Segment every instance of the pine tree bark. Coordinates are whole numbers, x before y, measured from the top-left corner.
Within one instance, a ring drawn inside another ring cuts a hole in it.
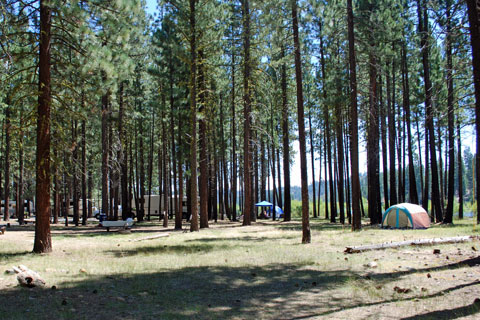
[[[311,115],[311,109],[312,107],[309,108],[308,116],[309,128],[310,148],[311,163],[312,169],[312,177],[313,205],[313,218],[317,218],[316,198],[315,173],[315,168],[314,163],[315,163],[313,135],[313,133]]]
[[[82,168],[81,173],[81,178],[82,210],[82,225],[86,225],[88,216],[87,215],[87,175],[86,152],[86,122],[87,121],[83,120],[81,126],[81,147],[82,145],[81,164]],[[83,93],[82,98],[83,100]]]
[[[208,228],[208,200],[209,196],[208,187],[208,160],[207,156],[208,152],[207,147],[206,101],[206,90],[205,75],[203,50],[199,50],[198,73],[198,85],[200,90],[199,95],[199,112],[201,116],[199,120],[199,142],[200,146],[199,155],[199,162],[200,172],[199,183],[200,205],[200,228]]]
[[[20,132],[18,156],[19,161],[18,168],[17,190],[16,205],[16,213],[19,224],[23,224],[24,220],[24,208],[23,191],[24,185],[23,181],[24,169],[24,158],[23,135],[24,137],[23,128],[23,116],[21,113],[20,118]]]
[[[280,156],[280,147],[279,147],[277,148],[276,149],[276,155],[277,163],[276,161],[277,168],[277,172],[278,190],[278,206],[282,208],[283,207],[282,194],[281,174],[280,161],[281,163]]]
[[[460,126],[457,119],[457,156],[458,178],[458,192],[459,214],[459,219],[463,219],[463,208],[464,204],[463,197],[463,170],[462,149],[461,143]]]
[[[387,84],[387,94],[388,116],[388,133],[389,155],[389,180],[390,200],[389,202],[390,206],[394,205],[398,203],[397,196],[397,186],[396,175],[397,173],[395,153],[396,134],[395,123],[395,117],[394,108],[391,96],[392,87],[391,84],[390,71],[387,63],[387,72],[386,76]]]
[[[182,131],[179,125],[178,132],[178,143],[179,147],[177,157],[178,155],[178,184],[179,188],[178,207],[178,212],[175,216],[175,230],[182,230],[183,204],[184,193],[183,172],[184,174],[183,166],[182,141]],[[181,114],[179,112],[179,120],[178,118],[179,123],[182,123]],[[188,108],[188,106],[185,107]]]
[[[342,120],[342,112],[340,103],[336,103],[336,128],[337,148],[338,170],[338,184],[337,189],[338,191],[339,213],[340,224],[345,224],[345,201],[344,188],[345,184],[344,179],[344,145],[342,127],[343,129]],[[341,95],[341,88],[337,86],[337,94]]]
[[[170,148],[171,152],[171,166],[173,173],[173,198],[169,201],[173,201],[173,205],[172,209],[176,218],[179,212],[177,181],[177,159],[176,154],[175,131],[175,111],[174,88],[174,69],[172,57],[172,52],[170,52],[169,63],[169,93],[170,115],[170,138],[171,144]]]
[[[196,54],[196,27],[195,10],[196,0],[189,0],[190,12],[189,16],[190,28],[190,118],[191,132],[190,155],[190,168],[191,172],[190,181],[190,189],[191,211],[192,215],[191,220],[190,231],[199,231],[198,220],[198,204],[197,181],[197,128],[196,84],[196,65],[197,61]]]
[[[359,175],[358,146],[358,118],[357,95],[356,64],[355,50],[354,27],[353,15],[352,0],[347,0],[347,10],[348,32],[349,51],[350,87],[350,103],[351,107],[350,114],[351,118],[350,141],[351,162],[352,182],[352,231],[361,230],[361,223],[360,202],[361,200]]]
[[[284,183],[284,221],[291,221],[291,197],[290,174],[290,150],[289,127],[288,108],[287,85],[287,74],[286,65],[284,62],[281,67],[281,83],[282,105],[282,131],[283,153],[283,161]],[[281,54],[282,60],[285,56],[285,49],[283,45],[281,48]],[[264,178],[262,178],[263,187],[262,190],[263,192],[265,188]],[[264,177],[263,172],[264,169],[262,169],[262,177]],[[264,200],[266,196],[262,196],[262,200]],[[262,159],[262,166],[263,164],[263,158]]]
[[[87,169],[88,175],[87,184],[88,190],[87,189],[88,204],[87,202],[88,210],[88,218],[91,218],[93,214],[93,174],[90,168]]]
[[[470,27],[472,54],[473,75],[475,94],[475,115],[476,137],[476,165],[475,169],[476,177],[476,195],[477,203],[480,198],[480,124],[480,5],[479,0],[467,0],[468,15]],[[480,205],[477,204],[477,223],[480,223]]]
[[[5,151],[4,174],[5,178],[4,197],[4,221],[9,221],[10,219],[9,204],[10,200],[9,196],[10,196],[10,141],[11,140],[10,133],[11,129],[10,112],[10,107],[11,109],[10,103],[11,103],[9,99],[7,99],[7,105],[5,109]]]
[[[367,147],[367,164],[368,186],[368,215],[371,220],[371,224],[377,224],[381,222],[381,206],[378,205],[380,199],[378,199],[379,191],[379,145],[378,132],[379,134],[377,91],[377,59],[374,52],[370,52],[369,55],[369,72],[370,90],[369,105],[370,107],[368,120]],[[392,204],[395,199],[391,199]],[[374,47],[370,48],[373,51]]]
[[[272,175],[273,193],[272,202],[273,206],[272,219],[274,221],[276,220],[276,216],[275,211],[277,204],[277,192],[276,183],[275,162],[275,152],[274,141],[271,141],[272,146],[271,147],[271,156],[268,158],[272,160],[270,161],[269,162]],[[270,124],[270,133],[271,137],[274,137],[273,110],[273,107],[271,111]]]
[[[149,155],[148,162],[149,160],[148,167],[148,205],[147,220],[150,221],[151,219],[151,198],[152,194],[153,172],[153,165],[154,149],[154,145],[155,123],[155,114],[154,110],[152,110],[151,121],[151,126]]]
[[[119,89],[119,109],[118,128],[119,132],[121,149],[120,164],[120,168],[121,174],[120,178],[121,190],[122,216],[122,220],[126,220],[128,218],[132,216],[131,207],[131,202],[129,201],[128,182],[128,145],[127,136],[125,131],[124,118],[124,102],[123,98],[124,86],[124,82],[121,82]]]
[[[418,195],[414,165],[412,142],[411,123],[410,100],[409,73],[408,69],[407,54],[407,49],[405,41],[402,47],[402,70],[403,82],[403,102],[405,110],[405,115],[407,130],[408,159],[409,163],[408,166],[409,188],[409,193],[410,203],[419,204],[419,200]]]
[[[250,144],[251,130],[250,125],[251,119],[251,95],[250,80],[251,76],[250,55],[250,17],[249,0],[242,0],[243,35],[244,59],[244,77],[243,81],[244,89],[244,120],[244,155],[243,168],[244,188],[245,200],[244,198],[243,225],[245,226],[251,224],[251,212],[253,207],[251,189],[251,157]]]
[[[448,173],[447,200],[447,208],[444,223],[453,223],[454,192],[455,159],[455,152],[454,126],[453,85],[453,76],[452,71],[453,67],[452,58],[451,11],[451,0],[446,0],[446,19],[447,27],[446,44],[447,66],[447,97],[448,119],[448,160],[449,164]]]
[[[54,205],[53,220],[53,224],[57,224],[58,223],[58,219],[61,213],[61,199],[60,194],[61,188],[59,178],[59,173],[58,166],[55,166],[54,177]],[[53,151],[55,159],[58,159],[58,150],[56,146],[54,146],[54,151]]]
[[[326,137],[327,135],[326,130],[323,138],[324,146],[324,161],[325,177],[324,182],[325,202],[325,219],[329,220],[329,214],[328,195],[328,173],[327,154]]]
[[[33,252],[38,253],[46,253],[52,251],[52,245],[50,229],[50,108],[51,102],[50,51],[51,27],[52,9],[45,4],[44,0],[40,0],[40,32],[39,55],[39,93],[37,115],[37,140],[36,163],[36,214],[35,235]]]
[[[109,183],[109,157],[108,132],[109,112],[108,108],[109,102],[109,98],[108,93],[104,93],[102,97],[102,117],[101,121],[102,148],[102,202],[102,208],[101,212],[108,217],[109,215],[109,198],[108,193]],[[106,82],[106,77],[103,73],[102,77],[104,82]]]
[[[162,158],[163,170],[162,168],[163,176],[163,192],[161,196],[161,201],[163,201],[163,212],[160,214],[163,214],[163,227],[168,227],[169,210],[168,206],[169,190],[168,162],[167,143],[167,137],[166,126],[162,121]],[[165,114],[166,113],[162,112],[162,118],[165,118]],[[162,102],[165,98],[163,95]],[[198,225],[196,230],[198,232]],[[162,104],[165,106],[165,103]]]
[[[425,100],[426,112],[426,125],[429,141],[429,154],[431,162],[432,190],[432,208],[433,206],[437,223],[443,221],[443,210],[441,206],[439,187],[439,182],[437,160],[436,156],[435,139],[433,116],[433,109],[431,97],[432,97],[432,85],[430,79],[429,52],[428,29],[428,17],[426,7],[425,0],[417,0],[419,23],[419,28],[421,39],[421,43],[422,61],[424,73]]]
[[[145,214],[145,172],[144,159],[144,155],[143,136],[141,135],[138,137],[139,143],[138,153],[139,161],[139,211],[137,215],[137,220],[140,222],[144,220]],[[139,119],[139,132],[143,134],[143,121]]]
[[[387,140],[387,131],[386,118],[387,114],[386,109],[383,98],[383,81],[380,73],[378,82],[379,92],[380,121],[381,144],[382,154],[383,181],[384,200],[384,204],[385,210],[389,208],[389,198],[388,177]]]
[[[233,31],[232,33],[231,62],[232,90],[231,95],[232,93],[231,110],[232,115],[231,128],[232,154],[232,167],[231,171],[232,197],[231,195],[232,201],[231,209],[232,221],[237,221],[237,216],[236,212],[237,208],[237,173],[238,175],[237,168],[236,141],[236,127],[235,104],[235,45],[233,42]]]
[[[223,99],[221,99],[220,112],[220,119],[221,141],[222,145],[221,156],[222,165],[223,179],[223,196],[224,212],[230,220],[229,202],[229,198],[228,196],[229,192],[228,173],[226,157],[226,146],[224,128],[223,103]],[[224,218],[222,215],[222,221]]]
[[[299,140],[300,154],[301,176],[302,204],[302,243],[311,243],[311,237],[309,221],[309,205],[308,182],[306,152],[305,129],[304,117],[303,94],[301,59],[298,25],[297,8],[297,0],[292,0],[292,20],[294,40],[295,72],[297,92],[297,110],[298,124]]]
[[[78,154],[77,131],[77,127],[78,125],[77,120],[72,120],[72,144],[73,148],[72,153],[72,164],[73,168],[72,173],[72,187],[73,209],[73,222],[75,226],[79,226],[79,210],[78,187]]]
[[[323,38],[324,37],[320,36],[320,48],[322,77],[323,87],[322,92],[323,90],[324,106],[324,115],[326,138],[326,143],[325,147],[327,152],[325,159],[327,161],[326,168],[328,167],[328,178],[326,173],[325,176],[325,181],[329,180],[328,181],[330,192],[330,199],[329,203],[330,207],[330,220],[332,223],[336,222],[336,206],[333,200],[334,191],[332,165],[331,142],[331,136],[329,120],[329,115],[328,104],[326,103],[327,99],[326,82],[325,61],[323,43]],[[326,201],[325,205],[327,206],[327,197],[328,191],[326,187]],[[328,220],[328,208],[326,208],[326,217]],[[320,24],[320,31],[322,26]]]

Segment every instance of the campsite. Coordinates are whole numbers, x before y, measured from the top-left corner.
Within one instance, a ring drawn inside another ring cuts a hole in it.
[[[376,319],[476,319],[480,315],[480,0],[1,0],[0,5],[0,283],[0,319]]]

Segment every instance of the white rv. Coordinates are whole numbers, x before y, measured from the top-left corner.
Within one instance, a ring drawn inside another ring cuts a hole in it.
[[[149,205],[149,197],[150,199],[150,216],[163,216],[166,211],[164,204],[164,195],[144,195],[143,199],[144,203],[145,216],[147,216],[149,212],[148,213]],[[182,214],[183,218],[188,218],[187,203],[187,198],[183,196],[182,207]],[[133,211],[137,211],[135,199],[132,199],[131,206]],[[170,197],[167,201],[170,207]],[[141,201],[141,199],[138,200]]]

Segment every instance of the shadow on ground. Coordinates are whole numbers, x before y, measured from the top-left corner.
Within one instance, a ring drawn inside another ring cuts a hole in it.
[[[0,253],[0,262],[9,260],[14,258],[23,257],[27,255],[32,255],[34,254],[30,251],[20,251],[18,252],[14,252]]]
[[[139,274],[119,274],[100,276],[89,276],[78,282],[48,284],[48,289],[34,290],[17,287],[0,291],[0,301],[9,302],[0,304],[0,314],[8,314],[10,319],[148,319],[156,318],[167,319],[227,319],[231,318],[254,319],[303,319],[314,317],[329,316],[337,312],[395,302],[436,297],[467,287],[480,285],[480,280],[463,284],[418,297],[410,295],[380,298],[378,301],[362,304],[347,297],[330,297],[324,293],[344,286],[346,282],[363,276],[349,270],[321,271],[308,269],[298,265],[270,265],[258,267],[227,267],[217,266],[193,267]],[[474,305],[455,309],[436,311],[406,319],[425,319],[429,318],[442,319],[442,312],[450,313],[450,318],[455,315],[470,315],[479,312],[478,307]],[[147,247],[141,250],[158,253],[164,250],[187,250],[175,246],[169,249],[162,247]],[[315,298],[308,302],[302,301],[302,297],[317,297],[326,300],[321,303],[316,302]],[[405,273],[392,273],[388,278],[393,281]],[[203,244],[195,248],[202,250],[211,250],[210,244]],[[449,267],[453,268],[469,265],[469,262]],[[56,285],[55,290],[49,288]]]
[[[224,319],[240,316],[247,319],[264,318],[278,318],[282,313],[280,298],[286,300],[300,292],[326,290],[330,287],[346,281],[350,274],[345,270],[326,272],[300,270],[294,265],[271,266],[239,268],[223,267],[204,267],[186,268],[149,274],[120,274],[101,277],[91,277],[80,282],[64,283],[56,284],[56,290],[48,289],[29,289],[17,287],[0,292],[0,299],[10,303],[0,305],[0,314],[8,314],[11,319],[113,319],[151,319],[157,317],[164,319]],[[270,309],[258,308],[258,304],[268,303],[272,304]]]
[[[214,245],[203,243],[201,244],[177,245],[157,245],[140,247],[130,250],[111,250],[106,253],[112,254],[116,257],[120,257],[140,255],[159,254],[171,253],[180,254],[185,254],[206,253],[215,250],[225,249],[231,247],[227,245]]]
[[[417,315],[410,317],[402,318],[402,320],[427,320],[431,319],[440,320],[444,320],[455,319],[472,315],[476,314],[480,312],[480,301],[478,301],[466,306],[459,307],[452,309],[448,309],[440,310],[423,314]]]

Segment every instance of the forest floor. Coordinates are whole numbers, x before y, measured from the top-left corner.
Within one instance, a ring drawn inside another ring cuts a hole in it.
[[[189,225],[184,224],[184,231],[163,228],[159,222],[147,222],[134,226],[132,233],[106,232],[93,224],[83,227],[52,226],[53,253],[41,255],[32,254],[34,234],[32,226],[11,226],[0,239],[0,319],[318,319],[478,319],[480,313],[480,279],[480,245],[479,241],[434,246],[406,247],[353,254],[343,254],[345,246],[373,244],[391,241],[479,234],[480,229],[470,218],[448,226],[436,225],[427,230],[384,230],[365,225],[362,231],[353,233],[346,227],[316,219],[311,221],[312,244],[301,245],[301,221],[285,222],[260,221],[244,228],[237,222],[210,222],[210,228],[194,233],[187,232]],[[21,263],[38,272],[48,284],[45,289],[29,289],[18,286],[15,275],[4,272]],[[131,241],[167,233],[166,237],[140,241]],[[440,249],[440,254],[434,254],[433,249]]]

